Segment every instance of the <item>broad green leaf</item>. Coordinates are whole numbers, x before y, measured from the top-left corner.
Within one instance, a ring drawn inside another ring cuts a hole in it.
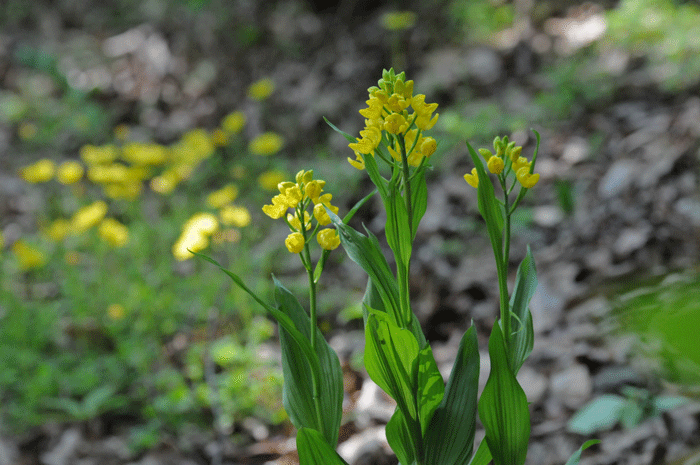
[[[345,224],[336,214],[329,212],[330,217],[339,234],[341,242],[348,256],[367,273],[382,301],[384,310],[390,315],[394,323],[400,321],[400,309],[398,289],[395,278],[381,250],[377,238],[367,230],[367,237]]]
[[[312,369],[320,375],[320,368],[317,357],[315,356],[308,339],[299,331],[290,317],[282,311],[268,304],[261,299],[249,288],[245,284],[239,276],[223,267],[217,262],[208,256],[193,252],[191,253],[202,258],[218,267],[232,279],[234,283],[247,293],[273,316],[281,327],[285,329],[294,340],[303,352]]]
[[[410,261],[412,245],[412,238],[408,226],[408,215],[404,199],[394,188],[389,192],[385,207],[387,214],[387,218],[385,230],[388,245],[392,250],[397,260],[401,262],[406,267]]]
[[[415,237],[419,224],[427,209],[427,186],[425,178],[425,165],[415,172],[410,182],[411,188],[411,199],[413,220],[412,228],[413,236],[411,240],[415,239]]]
[[[654,406],[654,408],[660,411],[665,411],[674,409],[679,406],[684,405],[690,402],[690,398],[679,396],[659,396],[653,398],[652,402]]]
[[[431,420],[435,411],[443,399],[445,391],[445,385],[432,352],[430,345],[427,345],[419,351],[418,358],[418,404],[422,435],[425,436],[426,432],[431,424]]]
[[[387,424],[385,429],[387,441],[401,464],[411,464],[415,463],[416,457],[416,450],[415,437],[411,433],[405,417],[398,407]]]
[[[583,451],[593,445],[600,443],[602,441],[595,439],[587,441],[582,445],[580,449],[575,452],[566,463],[565,465],[578,465]]]
[[[419,347],[415,337],[409,330],[401,328],[394,324],[385,313],[370,309],[365,331],[366,343],[364,357],[364,363],[370,378],[388,394],[397,401],[397,405],[407,417],[408,422],[417,421],[417,415],[415,398]]]
[[[316,355],[320,369],[320,377],[315,378],[319,381],[320,411],[317,412],[313,397],[313,385],[311,368],[299,346],[284,328],[280,332],[280,342],[282,350],[282,364],[284,380],[283,389],[283,403],[292,422],[297,428],[308,427],[321,432],[330,446],[334,448],[337,443],[342,413],[343,385],[343,377],[338,357],[328,344],[318,328],[313,328],[316,332]],[[297,329],[308,340],[311,334],[310,320],[307,314],[296,298],[274,278],[275,290],[275,298],[279,309],[286,313],[293,321]]]
[[[491,462],[492,458],[488,445],[483,439],[472,459],[469,463],[469,465],[487,465]]]
[[[343,218],[342,220],[345,224],[349,223],[361,206],[363,206],[377,191],[375,190],[357,202],[348,212]],[[329,250],[323,250],[321,257],[318,262],[314,270],[314,274],[313,276],[314,282],[318,282],[326,261],[331,251]],[[329,211],[327,207],[324,206],[328,212]]]
[[[495,193],[491,179],[485,170],[479,157],[471,145],[467,142],[468,150],[477,170],[479,182],[478,187],[478,208],[486,223],[488,233],[492,246],[496,260],[497,265],[500,267],[503,261],[502,254],[502,234],[504,222],[502,208],[496,199]]]
[[[529,310],[529,303],[537,287],[537,279],[534,258],[528,245],[526,255],[520,264],[518,268],[513,292],[511,296],[510,305],[511,312],[515,315],[511,321],[512,334],[507,336],[509,340],[508,345],[509,349],[509,364],[512,372],[517,374],[521,366],[532,351],[534,343],[534,332],[531,314]]]
[[[509,367],[503,335],[498,324],[494,324],[489,341],[489,352],[491,363],[491,369],[489,377],[478,404],[479,416],[486,430],[485,440],[493,457],[495,464],[522,465],[525,460],[530,432],[530,418],[526,396]]]
[[[575,433],[586,435],[599,431],[607,430],[613,427],[620,419],[626,400],[624,397],[612,394],[604,394],[594,399],[589,402],[572,416],[567,425],[568,430]]]
[[[296,443],[300,461],[300,465],[349,465],[340,456],[324,439],[322,434],[314,429],[306,428],[300,428],[297,434]]]
[[[473,451],[476,420],[479,368],[480,363],[475,326],[471,326],[467,332],[463,335],[453,367],[446,387],[444,396],[440,405],[435,412],[425,435],[425,463],[463,465],[467,464]]]

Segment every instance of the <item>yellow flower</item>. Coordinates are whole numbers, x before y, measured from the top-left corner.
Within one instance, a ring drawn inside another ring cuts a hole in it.
[[[59,218],[52,222],[49,227],[45,230],[45,234],[52,240],[56,242],[62,241],[66,237],[69,232],[71,228],[71,224],[68,220],[63,218]]]
[[[160,175],[155,177],[151,179],[150,184],[151,189],[155,192],[162,194],[168,194],[172,192],[179,182],[179,178],[176,172],[170,170],[166,170]]]
[[[347,159],[350,164],[355,168],[359,170],[364,170],[365,168],[365,164],[364,159],[360,153],[359,152],[355,152],[356,159],[354,161],[352,158],[348,157]]]
[[[183,230],[181,235],[174,245],[172,251],[175,258],[180,261],[192,258],[192,254],[188,250],[197,252],[206,248],[209,244],[209,237],[217,231],[219,226],[218,220],[216,216],[210,213],[202,213],[194,214],[183,226]]]
[[[317,234],[317,240],[323,249],[328,250],[333,250],[340,245],[340,239],[335,229],[322,229]]]
[[[17,258],[20,270],[25,271],[41,267],[46,263],[47,259],[43,252],[38,249],[31,246],[22,240],[18,240],[13,243],[12,250]]]
[[[297,215],[287,214],[287,220],[293,230],[297,232],[301,231],[302,227],[301,223]],[[307,230],[311,229],[311,224],[310,217],[309,213],[305,211],[304,214],[304,221],[305,229]]]
[[[88,168],[87,178],[95,184],[118,183],[127,181],[129,177],[129,173],[128,169],[125,165],[118,163],[114,163],[110,164],[99,164],[93,165]]]
[[[294,253],[300,253],[303,251],[305,243],[304,238],[302,233],[298,232],[291,232],[285,240],[285,245],[289,251],[289,252]]]
[[[381,118],[382,115],[384,102],[378,97],[372,97],[366,101],[368,108],[359,110],[359,113],[366,118],[372,120],[376,119]]]
[[[434,138],[430,137],[425,137],[421,143],[420,150],[424,157],[430,157],[436,150],[437,146],[437,142]]]
[[[271,95],[275,88],[274,83],[271,78],[264,78],[255,82],[249,86],[247,92],[249,97],[255,100],[261,101],[267,98]]]
[[[74,214],[74,215],[71,221],[71,231],[76,234],[84,232],[97,224],[102,220],[106,213],[108,208],[106,203],[103,201],[97,201],[89,205],[81,208]]]
[[[512,163],[512,167],[513,171],[517,174],[520,169],[525,167],[528,168],[529,173],[530,163],[525,157],[520,156],[515,160]]]
[[[491,151],[485,148],[479,148],[478,151],[483,157],[487,162],[493,155]]]
[[[397,113],[393,113],[385,118],[384,126],[384,130],[392,134],[399,134],[405,132],[408,128],[408,123],[403,115]]]
[[[277,185],[285,179],[287,175],[283,171],[277,170],[269,170],[261,174],[258,178],[258,185],[264,189],[268,191],[273,191],[277,189]]]
[[[192,162],[198,162],[211,156],[214,152],[215,148],[211,137],[206,130],[197,128],[185,133],[180,141],[183,146],[181,150],[183,150],[185,155],[186,161]]]
[[[166,162],[168,153],[166,148],[158,144],[150,143],[133,142],[131,143],[125,144],[122,150],[122,158],[127,161],[133,164],[144,165],[159,165]]]
[[[254,138],[249,144],[248,148],[251,153],[257,155],[271,155],[280,151],[284,144],[283,138],[279,135],[273,132],[266,132]]]
[[[58,167],[57,174],[57,180],[61,183],[67,185],[72,184],[78,181],[82,178],[84,172],[84,168],[79,162],[75,161],[65,161]]]
[[[247,208],[241,206],[227,205],[220,210],[220,218],[222,224],[228,226],[245,227],[251,223],[251,215]]]
[[[305,189],[304,194],[305,198],[309,198],[315,203],[317,202],[320,195],[325,185],[325,181],[321,180],[313,180],[305,184]]]
[[[129,235],[128,228],[114,218],[107,218],[103,220],[98,229],[100,237],[114,247],[123,247],[128,241]]]
[[[242,127],[245,125],[246,119],[245,114],[239,111],[235,111],[227,115],[222,121],[221,126],[224,131],[229,134],[236,134],[241,131]]]
[[[471,174],[465,174],[464,177],[465,181],[471,186],[475,188],[478,188],[479,181],[477,169],[473,168],[471,172]]]
[[[535,186],[539,180],[541,174],[537,173],[532,174],[529,172],[530,168],[528,167],[524,167],[517,171],[516,176],[521,185],[526,188],[531,188]]]
[[[500,174],[503,170],[505,165],[503,159],[497,156],[493,156],[487,161],[487,166],[490,172],[496,174]]]
[[[282,194],[281,194],[286,204],[290,208],[295,208],[302,200],[302,195],[301,190],[298,184],[293,185],[293,186],[286,188]]]
[[[112,163],[117,157],[118,154],[116,146],[110,145],[100,146],[86,145],[81,147],[80,154],[81,159],[87,164],[91,165]]]
[[[368,127],[359,132],[362,137],[355,143],[350,143],[349,147],[355,151],[364,154],[372,154],[379,144],[381,140],[382,136],[381,130],[376,127]]]
[[[225,205],[232,202],[238,195],[238,188],[233,184],[229,184],[224,187],[216,191],[210,193],[207,197],[206,202],[209,207],[216,209],[222,208]]]
[[[428,130],[432,128],[437,121],[439,115],[436,114],[431,118],[432,113],[434,112],[438,105],[437,103],[427,104],[425,102],[425,95],[421,94],[418,94],[411,99],[411,106],[414,110],[416,116],[415,123],[418,128],[422,130]]]
[[[137,180],[133,181],[129,181],[120,183],[108,183],[103,186],[104,195],[112,199],[120,199],[135,200],[141,194],[143,187],[142,183]]]
[[[273,219],[278,219],[282,217],[289,207],[288,206],[286,198],[281,194],[272,197],[272,204],[263,206],[262,209],[265,214]]]
[[[328,193],[323,195],[319,197],[319,202],[315,204],[313,211],[314,216],[320,225],[324,226],[331,223],[331,219],[324,207],[328,207],[334,214],[338,214],[339,208],[330,204],[331,198],[332,200],[332,195]]]
[[[31,165],[26,166],[20,170],[20,177],[30,183],[37,183],[48,182],[53,178],[55,170],[55,166],[54,162],[48,159],[42,159]]]

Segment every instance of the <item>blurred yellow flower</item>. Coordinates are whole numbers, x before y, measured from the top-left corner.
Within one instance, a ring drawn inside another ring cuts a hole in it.
[[[64,259],[65,263],[69,265],[74,266],[80,263],[81,259],[80,255],[77,252],[73,251],[67,251],[64,256]]]
[[[151,179],[150,184],[151,189],[155,192],[165,195],[171,193],[178,184],[179,180],[177,173],[171,170],[166,170],[160,175],[155,177]]]
[[[210,213],[197,213],[190,218],[184,225],[181,235],[173,246],[172,251],[174,256],[179,262],[194,257],[187,249],[197,252],[206,248],[209,244],[209,237],[217,231],[219,226],[218,220],[216,216]]]
[[[79,234],[89,229],[99,223],[104,217],[108,209],[107,204],[103,201],[97,201],[89,205],[81,208],[74,214],[74,215],[71,221],[71,231],[75,234]]]
[[[30,122],[26,122],[20,124],[18,128],[18,134],[19,138],[25,141],[33,139],[36,135],[38,131],[36,124]]]
[[[33,164],[23,167],[20,171],[20,177],[30,183],[40,183],[49,181],[53,178],[55,170],[55,165],[53,161],[48,159],[42,159]]]
[[[271,95],[275,88],[274,83],[271,78],[264,78],[255,82],[249,86],[247,92],[249,97],[255,100],[261,101],[267,98]]]
[[[210,193],[207,197],[206,202],[209,207],[216,209],[222,208],[225,205],[233,201],[237,197],[238,193],[238,188],[233,184],[229,184],[224,187],[216,191]]]
[[[114,163],[110,164],[96,164],[88,167],[87,176],[89,180],[96,184],[119,183],[127,181],[129,177],[129,171],[126,165],[118,163]]]
[[[251,222],[251,215],[247,208],[240,206],[226,205],[220,211],[221,224],[228,226],[244,227],[249,225]]]
[[[107,313],[110,318],[114,320],[121,320],[125,314],[125,310],[123,306],[114,302],[113,304],[109,305],[107,309]]]
[[[184,144],[187,155],[187,161],[194,162],[198,162],[209,157],[214,152],[215,148],[213,143],[211,137],[206,130],[199,128],[186,132],[180,142]]]
[[[90,145],[81,146],[80,153],[81,159],[87,164],[91,165],[112,163],[117,157],[118,153],[117,148],[113,145],[96,146]]]
[[[407,29],[414,26],[416,18],[416,14],[411,11],[395,11],[386,13],[381,18],[381,22],[383,27],[388,30],[395,31]]]
[[[263,172],[258,178],[258,183],[260,187],[266,190],[273,191],[277,190],[277,185],[285,180],[288,175],[280,170],[273,169]]]
[[[58,181],[63,184],[66,185],[72,184],[78,182],[82,177],[84,173],[84,168],[79,162],[70,160],[62,163],[58,168],[56,176]]]
[[[132,201],[138,198],[142,191],[143,187],[142,183],[137,180],[135,181],[131,181],[120,183],[109,183],[104,185],[103,190],[106,197],[113,199],[124,199]]]
[[[123,247],[128,242],[129,236],[128,228],[114,218],[105,218],[99,226],[98,232],[101,238],[114,247]]]
[[[212,133],[211,137],[214,145],[218,147],[222,147],[228,145],[229,141],[229,136],[224,130],[220,129],[215,129]]]
[[[69,232],[71,228],[71,224],[66,218],[60,218],[53,221],[45,231],[46,236],[52,240],[56,242],[62,241],[66,236]]]
[[[221,126],[223,130],[229,134],[236,134],[241,131],[242,127],[245,125],[246,119],[245,114],[239,111],[235,111],[227,115],[222,121]]]
[[[273,132],[267,132],[262,134],[261,134],[250,141],[248,149],[249,148],[250,153],[257,155],[271,155],[280,151],[284,144],[283,138],[279,135]]]
[[[12,247],[13,252],[17,258],[20,270],[25,271],[41,267],[46,263],[47,259],[43,252],[36,248],[31,246],[22,240],[16,240]]]
[[[167,157],[168,153],[166,147],[153,143],[149,143],[134,142],[123,145],[121,158],[135,165],[160,165],[167,161]]]

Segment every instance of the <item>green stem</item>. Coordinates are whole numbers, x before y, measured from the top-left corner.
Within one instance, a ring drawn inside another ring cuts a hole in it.
[[[500,297],[500,311],[506,349],[508,348],[511,332],[510,328],[511,322],[509,304],[509,297],[507,281],[509,259],[509,255],[511,228],[511,213],[509,204],[508,191],[506,185],[506,178],[499,176],[504,194],[504,210],[505,216],[503,240],[503,251],[502,262],[498,274]]]

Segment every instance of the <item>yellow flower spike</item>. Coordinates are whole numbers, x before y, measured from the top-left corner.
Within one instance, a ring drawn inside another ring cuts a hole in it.
[[[294,232],[289,234],[285,240],[285,245],[289,251],[289,252],[297,254],[302,252],[304,248],[305,243],[304,238],[302,233],[298,232]]]
[[[516,176],[521,185],[526,188],[531,188],[535,186],[538,182],[540,177],[540,173],[535,173],[531,174],[529,171],[530,167],[524,167],[517,171]]]
[[[467,183],[474,188],[478,188],[479,181],[477,169],[473,168],[471,172],[471,174],[466,174],[465,173],[464,178]]]
[[[233,226],[241,228],[249,225],[252,220],[250,213],[247,208],[241,206],[227,205],[220,210],[220,219],[222,224],[226,226]]]
[[[393,113],[385,118],[384,126],[384,130],[392,134],[399,134],[405,132],[408,128],[408,123],[403,115],[398,113]]]
[[[224,131],[229,134],[236,134],[241,131],[242,127],[245,125],[246,119],[245,114],[239,111],[235,111],[227,115],[221,122],[221,126]]]
[[[529,170],[530,166],[530,162],[524,157],[521,156],[512,162],[512,167],[513,171],[517,174],[518,173],[520,169],[525,167]]]
[[[497,156],[493,156],[488,160],[487,165],[489,172],[499,175],[503,170],[505,165],[503,159]]]
[[[53,161],[48,159],[42,159],[31,165],[26,166],[20,170],[20,177],[30,183],[37,183],[48,182],[53,178],[55,171],[55,165]]]
[[[84,173],[84,168],[79,162],[75,161],[64,161],[58,168],[56,175],[58,181],[64,185],[68,185],[73,184],[79,181],[82,177]]]
[[[323,249],[328,250],[333,250],[340,245],[340,239],[338,234],[336,230],[328,228],[320,230],[317,234],[317,241]]]
[[[114,218],[107,218],[103,220],[98,229],[98,233],[103,240],[115,247],[123,247],[128,241],[129,237],[128,228]]]
[[[73,215],[71,222],[71,229],[73,233],[79,234],[91,228],[100,222],[104,217],[108,209],[107,204],[103,201],[97,201],[89,205],[81,208]]]
[[[491,151],[487,149],[483,148],[479,148],[478,151],[487,162],[493,155]]]

